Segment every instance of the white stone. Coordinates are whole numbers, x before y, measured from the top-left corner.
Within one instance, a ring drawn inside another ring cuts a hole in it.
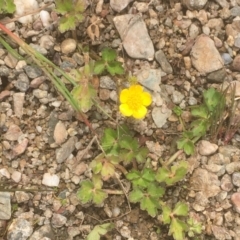
[[[201,140],[198,145],[198,150],[199,152],[202,156],[206,156],[211,155],[217,151],[218,147],[218,145],[211,143],[210,142],[205,140]]]
[[[60,180],[58,176],[54,174],[46,173],[45,173],[43,177],[42,184],[50,187],[57,187],[59,184]]]
[[[12,180],[18,183],[21,179],[22,173],[18,172],[19,171],[15,171],[12,173],[12,177],[11,175]]]
[[[73,39],[67,38],[69,39],[65,39],[61,44],[61,49],[62,53],[67,54],[74,52],[76,48],[77,44],[75,40]]]

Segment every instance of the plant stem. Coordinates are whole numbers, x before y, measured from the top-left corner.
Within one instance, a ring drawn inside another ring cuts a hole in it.
[[[170,165],[177,157],[183,153],[183,150],[178,150],[175,154],[170,157],[166,162],[162,162],[162,161],[160,162],[164,165],[162,166],[166,166],[166,167]]]
[[[103,191],[109,194],[123,195],[125,193],[123,191],[119,190],[103,189],[102,188]]]
[[[37,66],[39,66],[46,75],[52,82],[55,86],[56,88],[65,98],[71,105],[75,111],[79,114],[87,126],[89,126],[91,130],[93,130],[90,123],[89,122],[86,118],[82,111],[80,109],[76,101],[66,87],[62,80],[57,77],[54,73],[54,69],[61,73],[63,77],[65,77],[73,86],[77,86],[78,84],[69,76],[62,70],[49,60],[41,54],[35,50],[27,44],[24,41],[14,34],[2,24],[0,22],[0,29],[4,32],[23,49]],[[5,44],[6,48],[8,49],[11,47],[7,44]],[[5,40],[1,39],[1,43]],[[16,55],[19,56],[19,54]]]

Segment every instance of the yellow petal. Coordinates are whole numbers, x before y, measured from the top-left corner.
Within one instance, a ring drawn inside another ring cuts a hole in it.
[[[149,106],[151,104],[152,100],[152,99],[151,95],[147,92],[143,92],[141,95],[142,99],[142,104],[145,106]]]
[[[133,114],[132,114],[134,118],[139,119],[140,119],[144,118],[147,113],[147,110],[145,106],[141,106],[138,110],[133,112]]]
[[[133,115],[133,111],[131,110],[127,104],[121,104],[119,107],[121,113],[125,116],[132,116]]]
[[[138,92],[138,93],[143,91],[143,87],[139,85],[134,85],[130,86],[129,90],[133,92],[133,93],[136,92],[134,93]]]
[[[126,103],[127,99],[128,101],[129,94],[129,90],[127,89],[123,89],[120,94],[120,102],[122,103]]]

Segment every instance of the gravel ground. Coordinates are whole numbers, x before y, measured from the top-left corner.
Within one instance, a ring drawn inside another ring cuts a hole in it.
[[[154,167],[159,157],[169,157],[174,149],[173,144],[180,133],[178,120],[172,112],[173,106],[177,105],[183,109],[186,122],[189,115],[189,107],[201,103],[202,92],[212,86],[219,87],[223,84],[236,83],[236,102],[240,96],[240,0],[153,0],[149,1],[117,0],[104,1],[93,0],[86,3],[86,9],[83,22],[77,27],[76,36],[69,31],[61,35],[57,27],[58,16],[54,11],[54,5],[50,5],[42,12],[12,21],[5,18],[6,26],[66,72],[84,66],[84,57],[78,47],[86,45],[97,54],[106,46],[113,48],[118,52],[119,59],[131,73],[137,76],[139,81],[153,95],[153,102],[145,119],[137,120],[123,118],[118,111],[118,92],[115,79],[107,75],[96,78],[94,84],[97,90],[100,103],[105,112],[120,122],[125,122],[135,130],[149,149]],[[115,229],[101,239],[158,240],[174,239],[168,235],[168,229],[160,222],[160,216],[153,218],[139,208],[139,204],[132,204],[130,213],[125,195],[112,195],[100,206],[81,204],[75,195],[81,181],[91,176],[90,162],[100,152],[94,140],[94,135],[84,123],[78,120],[70,106],[57,92],[51,83],[39,68],[22,60],[18,61],[0,45],[0,188],[0,238],[9,240],[70,239],[84,239],[95,225],[108,221],[115,222]],[[178,159],[186,159],[190,166],[186,179],[175,186],[167,189],[165,199],[171,205],[181,200],[189,205],[190,215],[202,223],[204,229],[199,239],[240,240],[240,131],[236,133],[225,145],[220,137],[215,144],[208,139],[202,140],[197,144],[196,153],[190,157],[183,154]],[[96,132],[101,135],[104,128],[114,126],[114,122],[94,106],[86,115]],[[32,0],[27,4],[27,13],[54,1],[50,0],[31,5]],[[121,181],[124,186],[130,188],[129,183],[122,176]],[[121,188],[114,182],[108,182],[109,186],[117,189]],[[26,191],[2,191],[17,188]],[[25,54],[16,45],[12,44],[20,53]],[[240,109],[239,103],[236,111],[237,117]],[[18,17],[18,13],[10,18]]]

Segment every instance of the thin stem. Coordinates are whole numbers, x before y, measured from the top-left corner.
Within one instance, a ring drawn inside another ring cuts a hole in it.
[[[178,150],[175,154],[170,157],[167,161],[162,164],[165,166],[169,166],[172,162],[176,160],[177,157],[183,153],[183,150]]]

